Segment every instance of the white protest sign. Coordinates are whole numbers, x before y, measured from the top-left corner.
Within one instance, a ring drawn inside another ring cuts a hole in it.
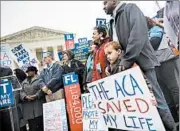
[[[134,67],[134,68],[127,70],[117,74],[111,76],[88,84],[89,89],[94,101],[98,102],[97,103],[96,105],[99,111],[100,111],[105,123],[108,127],[113,128],[126,130],[141,131],[165,131],[164,127],[162,123],[161,119],[155,106],[152,105],[151,100],[151,95],[139,67]]]
[[[108,131],[108,129],[105,125],[102,117],[100,117],[99,112],[96,107],[90,93],[86,93],[88,94],[82,94],[81,96],[82,104],[83,112],[82,110],[83,116],[83,131]]]
[[[51,102],[43,104],[43,113],[44,127],[44,131],[68,131],[67,121],[65,105],[65,100],[63,99],[59,100],[58,100]]]
[[[0,54],[0,59],[1,63],[0,63],[2,67],[8,67],[12,69],[13,65],[13,62],[11,58],[10,51],[10,46],[7,44],[1,44],[0,49],[1,53]]]
[[[34,66],[38,67],[38,62],[36,58],[30,50],[31,49],[26,48],[23,44],[21,44],[17,46],[12,49],[11,50],[12,56],[15,60],[19,66],[22,70],[26,71],[27,67],[30,66]]]

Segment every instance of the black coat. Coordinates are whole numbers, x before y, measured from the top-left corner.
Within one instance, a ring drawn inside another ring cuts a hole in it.
[[[75,72],[75,74],[77,74],[79,79],[79,83],[81,87],[81,91],[82,91],[83,77],[84,72],[85,68],[84,64],[81,64],[83,63],[78,60],[74,59],[72,59],[71,62],[70,68],[68,65],[63,65],[64,72],[63,73],[63,74],[72,73],[70,72]]]

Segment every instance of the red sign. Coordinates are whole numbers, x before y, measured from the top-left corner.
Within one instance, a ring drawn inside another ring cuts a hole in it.
[[[66,50],[70,49],[74,49],[74,40],[66,40],[65,42]]]
[[[83,131],[82,118],[82,107],[80,97],[81,94],[80,90],[80,86],[78,82],[77,84],[73,84],[65,86],[65,92],[67,105],[67,109],[70,123],[70,127],[71,131]]]

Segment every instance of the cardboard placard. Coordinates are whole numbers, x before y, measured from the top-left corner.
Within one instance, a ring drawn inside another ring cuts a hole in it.
[[[67,121],[65,105],[65,100],[63,99],[59,100],[57,100],[52,102],[46,103],[43,104],[43,114],[44,120],[43,118],[44,122],[44,131],[68,131]]]
[[[150,131],[154,130],[159,131],[165,131],[164,127],[156,107],[152,104],[151,99],[152,98],[149,90],[139,67],[134,67],[134,68],[127,70],[117,74],[111,76],[88,84],[89,89],[94,101],[98,101],[96,105],[102,116],[103,116],[104,122],[108,127],[113,128],[126,130],[141,131]]]

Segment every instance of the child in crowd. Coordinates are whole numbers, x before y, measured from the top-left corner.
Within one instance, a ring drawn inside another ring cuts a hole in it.
[[[107,68],[106,70],[109,72],[106,72],[107,77],[108,76],[121,72],[120,64],[122,53],[123,55],[123,51],[120,44],[117,42],[114,41],[107,43],[104,48],[105,54],[110,64]],[[151,100],[153,105],[156,105],[157,104],[154,96],[152,91],[152,87],[148,81],[145,75],[143,74],[145,80],[150,91],[152,95],[152,100]],[[136,66],[135,62],[134,65],[131,67]]]

